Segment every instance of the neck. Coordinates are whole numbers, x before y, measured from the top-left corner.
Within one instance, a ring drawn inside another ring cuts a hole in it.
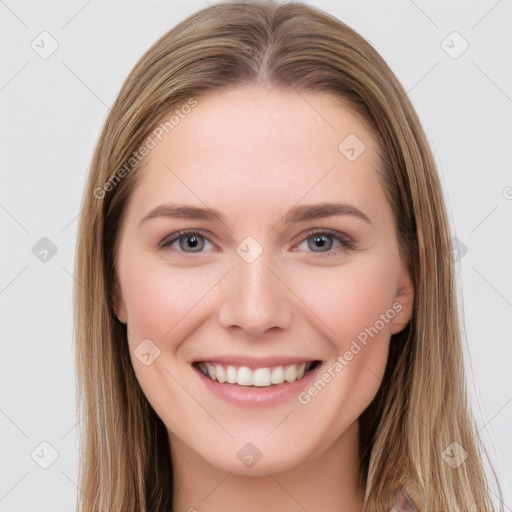
[[[226,512],[242,510],[246,512],[288,511],[361,512],[363,503],[364,489],[358,478],[358,422],[349,427],[332,445],[319,455],[283,472],[261,476],[247,476],[224,470],[209,463],[203,457],[170,433],[169,435],[173,464],[173,512]]]

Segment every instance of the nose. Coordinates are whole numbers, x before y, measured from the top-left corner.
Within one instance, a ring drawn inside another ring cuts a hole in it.
[[[260,337],[271,330],[287,329],[291,326],[293,319],[293,305],[290,292],[283,283],[283,279],[275,275],[280,273],[270,269],[268,260],[264,253],[255,261],[249,264],[239,257],[234,268],[226,277],[223,287],[221,302],[218,315],[219,322],[223,328],[239,328],[251,336]]]

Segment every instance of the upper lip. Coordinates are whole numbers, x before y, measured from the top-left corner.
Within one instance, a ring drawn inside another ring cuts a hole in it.
[[[252,357],[247,357],[236,355],[228,355],[224,356],[220,356],[206,357],[194,360],[193,363],[207,362],[213,364],[217,364],[226,366],[230,366],[256,368],[279,366],[284,366],[294,364],[306,363],[320,360],[313,358],[306,358],[287,356],[277,356],[256,358]]]

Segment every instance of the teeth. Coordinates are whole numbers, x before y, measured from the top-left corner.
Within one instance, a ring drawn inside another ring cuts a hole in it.
[[[248,386],[252,386],[253,384],[253,373],[250,368],[246,367],[240,367],[238,370],[236,383],[239,385]],[[217,367],[219,366],[218,364]]]
[[[212,379],[215,380],[216,380],[215,369],[212,365],[207,365],[206,367],[208,376]]]
[[[271,374],[271,383],[274,384],[279,384],[284,382],[284,370],[282,366],[277,366],[279,367],[274,368]]]
[[[216,380],[217,380],[222,383],[224,383],[226,380],[226,373],[224,369],[221,365],[215,365],[215,370]]]
[[[241,386],[267,387],[273,385],[283,384],[285,382],[291,383],[302,378],[306,372],[311,368],[313,362],[272,367],[272,368],[265,367],[252,370],[251,368],[243,366],[238,368],[231,365],[225,367],[219,364],[213,364],[206,362],[202,362],[197,365],[204,375],[209,376],[212,380],[216,380],[221,383],[237,384]]]
[[[297,378],[297,366],[295,365],[290,365],[285,369],[284,374],[284,379],[288,382],[292,382],[296,380]]]
[[[253,373],[253,385],[259,387],[265,387],[271,385],[271,370],[268,368],[257,368]]]
[[[237,371],[235,367],[233,366],[228,366],[226,372],[227,383],[235,384],[237,381]]]

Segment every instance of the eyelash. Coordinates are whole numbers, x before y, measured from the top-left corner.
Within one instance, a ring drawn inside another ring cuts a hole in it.
[[[315,235],[326,235],[335,239],[340,245],[336,248],[326,251],[314,252],[316,251],[305,251],[320,256],[330,256],[337,255],[342,250],[354,250],[355,248],[353,241],[351,238],[344,234],[335,230],[327,229],[313,229],[305,233],[305,234],[297,245],[299,245]],[[208,237],[200,231],[192,230],[182,230],[169,235],[160,242],[159,249],[166,250],[175,242],[179,240],[180,238],[188,236],[198,236],[212,243]],[[189,253],[180,250],[177,252],[182,252],[185,254],[194,254],[194,252]],[[204,251],[199,251],[196,253],[200,253]]]

